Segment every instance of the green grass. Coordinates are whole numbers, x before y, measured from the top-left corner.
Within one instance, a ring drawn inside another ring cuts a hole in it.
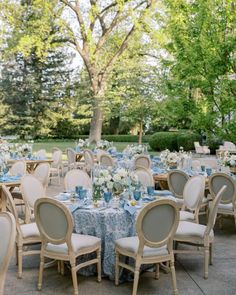
[[[75,146],[75,141],[53,141],[47,141],[43,142],[43,141],[41,142],[35,142],[33,146],[33,150],[34,152],[39,150],[41,149],[45,149],[47,153],[47,157],[48,155],[50,158],[51,154],[52,148],[56,147],[60,148],[63,152],[64,153],[67,148],[74,148]],[[133,143],[123,142],[114,142],[114,146],[116,147],[119,152],[123,151],[124,149],[128,144],[132,144]],[[150,150],[150,154],[156,155],[158,153],[151,151]]]

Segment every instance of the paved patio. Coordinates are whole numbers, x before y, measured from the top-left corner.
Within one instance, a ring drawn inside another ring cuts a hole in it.
[[[230,219],[224,219],[223,225],[223,229],[220,230],[216,224],[215,233],[215,244],[213,265],[209,267],[209,276],[208,280],[204,280],[203,275],[203,258],[199,255],[194,256],[178,255],[176,263],[176,270],[178,289],[180,295],[198,295],[202,294],[211,295],[236,295],[236,230],[233,219]],[[36,289],[38,276],[39,256],[24,257],[23,264],[23,278],[18,280],[16,276],[17,272],[14,257],[12,260],[8,271],[5,288],[5,295],[29,295],[40,294]],[[132,290],[132,283],[127,282],[119,285],[118,287],[114,286],[114,282],[108,280],[104,278],[101,283],[97,283],[95,277],[86,277],[78,276],[79,290],[80,294],[92,295],[131,294]],[[64,277],[58,274],[56,267],[52,267],[44,271],[44,276],[43,287],[41,294],[46,295],[58,295],[73,294],[73,290],[70,270],[66,270]],[[138,290],[138,294],[147,295],[165,295],[172,294],[171,276],[161,271],[159,280],[154,280],[152,272],[146,272],[141,275]],[[53,184],[49,186],[47,194],[51,196],[63,190],[63,185],[58,186]]]

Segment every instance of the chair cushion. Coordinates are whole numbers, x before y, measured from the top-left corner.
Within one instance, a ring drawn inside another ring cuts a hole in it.
[[[206,226],[201,224],[197,224],[189,221],[180,221],[175,235],[174,239],[179,239],[180,241],[182,237],[185,241],[189,236],[190,240],[193,238],[203,238],[206,228]],[[212,238],[214,237],[214,233],[212,229],[210,233],[210,238]]]
[[[184,201],[183,199],[179,198],[176,197],[176,202],[179,204],[183,205]]]
[[[93,236],[87,235],[75,234],[73,233],[71,238],[73,250],[76,252],[77,252],[86,248],[92,247],[100,244],[101,243],[101,239]],[[68,254],[68,248],[66,244],[67,243],[56,245],[49,243],[48,244],[46,247],[46,250],[49,251]]]
[[[40,234],[37,226],[36,223],[31,223],[27,224],[24,224],[20,225],[22,233],[23,238],[38,237],[40,236]]]
[[[193,221],[194,219],[194,214],[190,212],[186,211],[180,211],[180,221],[186,221],[190,220],[188,221]]]
[[[115,241],[117,242],[115,242],[117,246],[133,254],[137,254],[139,244],[139,240],[138,237],[128,237],[126,238],[122,238]],[[143,255],[145,257],[153,256],[157,256],[168,255],[169,254],[166,246],[165,246],[158,248],[153,248],[145,246],[144,248]]]
[[[233,211],[233,207],[232,203],[225,204],[219,203],[218,208],[219,209],[228,210],[229,211]]]

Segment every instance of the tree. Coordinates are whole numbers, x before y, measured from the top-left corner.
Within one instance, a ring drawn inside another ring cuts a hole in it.
[[[32,47],[36,49],[37,54],[42,58],[46,56],[49,49],[59,42],[64,42],[68,41],[83,59],[88,74],[93,95],[93,113],[90,128],[90,141],[97,141],[101,138],[103,116],[101,106],[108,80],[108,75],[120,57],[127,47],[131,39],[136,32],[142,28],[142,24],[146,21],[156,1],[154,0],[133,0],[125,1],[121,0],[113,1],[96,1],[92,0],[88,1],[52,0],[48,1],[32,0],[23,2],[30,2],[33,10],[37,11],[38,15],[37,20],[31,19],[27,26],[10,18],[14,15],[17,20],[15,11],[11,7],[9,19],[13,22],[17,32],[12,41],[23,54],[28,54]],[[48,33],[49,25],[53,20],[56,22],[59,32]],[[69,15],[66,20],[62,16],[63,11]],[[5,0],[3,6],[6,10],[6,3],[13,1]]]

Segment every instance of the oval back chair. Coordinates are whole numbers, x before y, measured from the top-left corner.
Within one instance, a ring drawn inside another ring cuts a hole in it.
[[[145,168],[146,167],[136,167],[136,169],[134,171],[142,185],[145,187],[150,186],[154,186],[154,181],[153,176],[150,170]]]
[[[36,152],[36,157],[43,159],[46,158],[46,150],[45,149],[41,149]]]
[[[85,149],[84,152],[85,168],[88,173],[91,173],[89,172],[93,169],[94,165],[94,157],[92,151],[88,149]]]
[[[100,165],[104,167],[112,167],[114,166],[114,162],[112,157],[110,155],[106,154],[102,154],[100,157]]]
[[[20,175],[22,176],[26,174],[26,165],[25,161],[18,161],[16,162],[15,162],[12,166],[9,171],[11,175],[17,176],[15,175]]]
[[[65,190],[68,191],[74,191],[76,186],[82,186],[87,189],[92,189],[92,183],[91,179],[87,173],[84,171],[75,169],[67,172],[65,178],[64,182],[65,184]]]
[[[139,155],[135,158],[134,162],[134,166],[135,168],[138,167],[143,167],[147,169],[150,169],[151,167],[151,161],[149,156],[147,155]]]
[[[12,214],[7,212],[4,212],[0,213],[0,239],[1,243],[0,250],[0,295],[4,295],[4,287],[6,276],[7,271],[11,258],[14,248],[15,241],[16,237],[16,227],[15,220]]]
[[[44,188],[46,188],[48,185],[49,178],[50,172],[50,164],[48,163],[40,163],[36,168],[33,173],[34,176],[39,180],[40,180]]]
[[[183,193],[185,185],[187,182],[189,178],[189,177],[185,172],[178,170],[173,170],[169,172],[167,177],[168,185],[170,190],[174,195],[174,196],[178,198],[183,199]]]

